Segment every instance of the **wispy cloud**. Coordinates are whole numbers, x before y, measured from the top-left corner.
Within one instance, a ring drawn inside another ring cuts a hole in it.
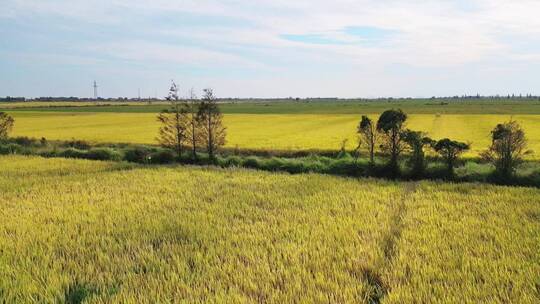
[[[496,93],[500,86],[489,89],[482,81],[508,82],[510,90],[526,90],[518,82],[489,72],[494,65],[506,70],[518,67],[524,77],[529,77],[540,63],[540,20],[537,16],[540,6],[538,0],[430,0],[426,1],[404,0],[299,0],[295,1],[279,0],[185,0],[181,1],[105,0],[88,1],[74,0],[5,0],[0,15],[0,33],[4,39],[0,67],[24,68],[32,80],[31,65],[39,60],[40,64],[50,63],[50,72],[73,65],[74,61],[103,63],[108,68],[137,74],[142,85],[146,84],[144,69],[154,68],[153,81],[166,81],[172,77],[193,85],[205,86],[204,82],[216,84],[223,95],[261,96],[290,95],[328,95],[337,96],[462,94],[483,86],[485,93]],[[47,95],[45,91],[27,93],[24,85],[0,88],[0,95]],[[100,76],[95,67],[91,69],[79,68],[76,75],[66,75],[69,79]],[[447,73],[446,83],[432,83],[433,73]],[[464,81],[456,77],[467,78],[472,69],[486,77],[477,77],[472,81]],[[128,94],[117,79],[117,95]],[[252,84],[236,91],[247,80]],[[114,81],[102,75],[103,81]],[[62,81],[61,77],[46,81]]]

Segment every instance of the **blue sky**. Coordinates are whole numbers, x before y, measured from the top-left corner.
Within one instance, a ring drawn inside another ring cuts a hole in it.
[[[221,97],[314,97],[318,96],[357,97],[399,96],[426,97],[437,95],[532,93],[540,95],[540,17],[540,0],[357,0],[299,0],[295,1],[277,0],[182,0],[172,1],[108,0],[83,1],[75,0],[3,0],[0,16],[0,96],[92,96],[92,80],[98,81],[101,97],[135,96],[140,88],[143,96],[164,96],[171,78],[179,83],[185,94],[191,86],[198,90],[212,86]]]

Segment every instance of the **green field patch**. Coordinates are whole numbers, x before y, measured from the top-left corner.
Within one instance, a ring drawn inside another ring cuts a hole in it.
[[[463,99],[404,99],[382,100],[356,100],[306,100],[294,101],[286,100],[278,101],[270,100],[246,101],[242,100],[234,101],[225,101],[220,104],[221,111],[228,114],[377,114],[392,108],[400,108],[410,114],[540,114],[540,100],[532,99],[483,99],[479,100]],[[161,101],[150,104],[142,102],[113,103],[109,102],[94,103],[90,102],[48,102],[8,103],[0,104],[0,111],[15,111],[20,112],[29,111],[52,112],[87,112],[110,113],[157,113],[167,108],[166,102]]]

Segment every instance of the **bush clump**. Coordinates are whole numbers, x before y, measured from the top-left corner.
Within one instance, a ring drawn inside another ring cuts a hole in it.
[[[244,167],[256,169],[260,167],[260,165],[259,158],[254,156],[250,156],[245,159],[243,163]]]
[[[224,168],[231,167],[241,167],[243,159],[241,157],[234,155],[233,156],[229,156],[225,158],[219,158],[218,156],[218,165]]]
[[[27,137],[25,136],[21,136],[23,137],[19,137],[11,138],[10,141],[16,144],[21,146],[28,147],[37,146],[38,141],[36,139]]]
[[[0,145],[0,155],[17,154],[29,154],[29,153],[28,149],[24,149],[26,148],[16,143],[10,143],[8,144]]]
[[[65,150],[58,153],[57,155],[61,157],[70,158],[78,158],[82,159],[86,158],[86,151],[81,150],[74,148],[69,148]]]
[[[74,148],[74,149],[83,150],[89,150],[91,147],[90,143],[86,142],[88,141],[80,140],[72,140],[70,141],[66,141],[64,144],[65,147]]]
[[[131,162],[142,163],[149,163],[151,159],[151,154],[153,153],[152,149],[149,148],[144,146],[138,146],[126,150],[124,156],[124,160]]]
[[[85,154],[85,158],[93,160],[106,160],[117,161],[122,159],[122,155],[120,153],[113,149],[109,148],[94,148],[90,150]]]
[[[150,154],[149,157],[149,162],[153,164],[168,164],[173,163],[176,159],[176,154],[169,150],[162,150]]]

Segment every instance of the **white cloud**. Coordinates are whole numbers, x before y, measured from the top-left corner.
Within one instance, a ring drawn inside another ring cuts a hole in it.
[[[78,51],[85,50],[98,56],[106,54],[119,59],[148,63],[161,62],[181,66],[216,67],[237,67],[260,70],[265,76],[253,83],[266,82],[273,73],[295,74],[297,66],[322,66],[320,73],[330,66],[345,66],[375,75],[380,82],[397,81],[394,75],[384,72],[386,67],[400,66],[415,67],[419,69],[439,68],[443,69],[464,67],[468,65],[506,61],[507,65],[517,61],[540,64],[540,49],[533,47],[516,51],[513,39],[538,40],[540,33],[540,1],[536,0],[280,0],[153,0],[98,0],[92,1],[70,0],[6,0],[0,18],[23,16],[62,17],[88,24],[97,24],[114,28],[127,27],[133,29],[118,37],[118,41],[78,45]],[[391,30],[397,34],[384,38],[386,43],[373,45],[359,43],[337,44],[313,44],[283,39],[283,35],[304,35],[317,34],[332,39],[351,42],[356,40],[343,33],[343,29],[352,26],[366,26]],[[208,26],[182,27],[164,22],[150,26],[139,19],[148,16],[160,16],[165,14],[187,14],[203,20]],[[143,33],[148,37],[153,34],[171,38],[167,43],[157,38],[147,41],[136,34]],[[233,26],[219,23],[224,16],[238,20]],[[359,77],[363,79],[367,76],[347,72],[343,73],[344,77]]]
[[[216,27],[211,30],[169,29],[179,35],[196,38],[204,38],[221,43],[246,45],[265,48],[304,48],[306,52],[331,51],[340,56],[348,56],[353,61],[357,60],[355,53],[363,54],[367,46],[355,45],[339,45],[316,47],[312,45],[304,46],[279,39],[282,34],[298,34],[325,33],[344,40],[339,31],[347,26],[370,26],[396,30],[401,34],[392,41],[392,51],[381,48],[381,52],[389,61],[418,65],[450,65],[470,62],[508,51],[497,38],[498,34],[540,34],[540,19],[536,16],[540,9],[540,1],[524,0],[470,0],[467,5],[464,0],[403,1],[391,0],[376,1],[326,0],[299,0],[295,1],[273,0],[250,0],[228,1],[205,0],[169,1],[162,0],[148,1],[135,0],[91,1],[72,0],[68,1],[57,0],[49,1],[26,0],[22,1],[8,1],[8,7],[15,8],[19,14],[34,13],[60,15],[81,19],[91,22],[112,22],[123,18],[134,10],[157,15],[166,12],[181,12],[207,16],[208,22],[212,23],[212,16],[225,16],[250,20],[245,29]]]
[[[116,57],[120,59],[144,63],[160,63],[172,65],[187,65],[195,67],[203,67],[220,65],[223,66],[242,66],[250,68],[264,68],[263,64],[251,61],[240,56],[193,47],[179,46],[170,45],[159,43],[155,43],[139,40],[134,40],[126,44],[122,42],[101,44],[88,47],[87,50],[92,50],[101,55]]]

